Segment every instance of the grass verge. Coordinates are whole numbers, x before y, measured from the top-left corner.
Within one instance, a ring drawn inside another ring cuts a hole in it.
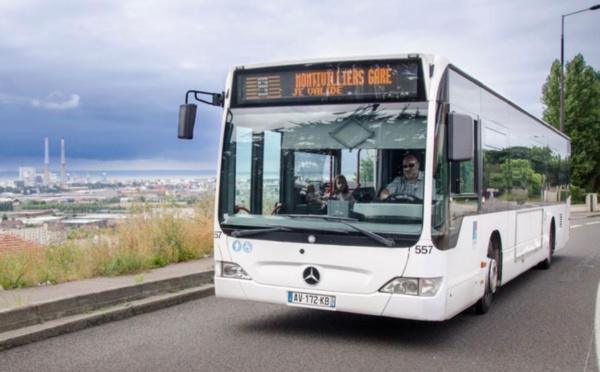
[[[99,276],[111,276],[136,273],[149,269],[212,255],[213,222],[211,198],[199,202],[195,207],[193,217],[176,216],[176,210],[153,212],[145,210],[110,229],[96,230],[92,233],[74,234],[71,240],[42,249],[0,254],[0,286],[5,289],[24,287],[43,284],[53,284]]]

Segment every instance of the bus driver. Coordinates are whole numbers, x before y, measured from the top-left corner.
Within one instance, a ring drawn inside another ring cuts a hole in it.
[[[419,170],[420,164],[415,155],[409,153],[404,156],[402,163],[402,175],[394,178],[392,182],[383,189],[380,194],[380,199],[385,200],[394,195],[405,195],[423,200],[424,191],[424,174]]]

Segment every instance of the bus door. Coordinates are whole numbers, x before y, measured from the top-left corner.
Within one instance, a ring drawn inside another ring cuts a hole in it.
[[[340,150],[283,150],[282,155],[283,159],[282,164],[281,200],[283,201],[283,213],[292,214],[324,214],[326,211],[318,201],[318,198],[328,192],[334,176],[339,173],[340,163]]]

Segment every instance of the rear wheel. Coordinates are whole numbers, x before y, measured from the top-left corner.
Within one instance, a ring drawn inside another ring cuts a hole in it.
[[[484,295],[482,297],[475,305],[475,311],[479,314],[486,314],[491,307],[493,296],[496,291],[498,286],[500,254],[499,248],[495,245],[493,240],[490,240],[488,247],[488,270],[486,278],[485,289]]]
[[[552,261],[552,257],[554,253],[555,247],[555,230],[554,223],[552,223],[550,229],[549,238],[548,251],[546,259],[538,264],[538,267],[545,270],[549,269],[551,266]]]

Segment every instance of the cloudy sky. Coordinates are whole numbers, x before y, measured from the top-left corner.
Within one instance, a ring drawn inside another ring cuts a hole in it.
[[[0,171],[15,171],[22,165],[43,166],[43,137],[50,137],[52,162],[57,167],[60,137],[66,138],[69,169],[216,169],[220,108],[200,105],[194,141],[176,140],[177,111],[187,89],[223,91],[226,74],[232,65],[272,61],[417,52],[438,53],[538,116],[542,114],[541,89],[553,60],[560,57],[560,15],[588,7],[600,1],[517,0],[475,1],[301,1],[248,1],[154,0],[132,1],[0,0]],[[581,52],[591,66],[600,71],[600,14],[599,10],[570,16],[566,20],[566,59]]]

